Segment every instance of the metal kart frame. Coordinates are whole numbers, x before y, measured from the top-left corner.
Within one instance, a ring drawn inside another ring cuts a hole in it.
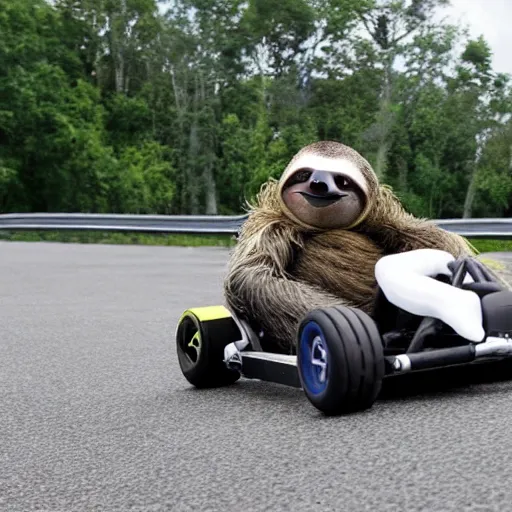
[[[385,367],[384,378],[405,373],[436,369],[457,365],[466,365],[486,360],[498,360],[512,356],[512,292],[504,288],[483,265],[472,257],[455,261],[449,265],[452,275],[450,279],[441,274],[435,278],[452,286],[476,292],[481,302],[485,338],[479,342],[471,342],[457,334],[454,330],[438,319],[430,317],[419,317],[391,304],[379,287],[373,317],[380,333],[384,347]],[[228,368],[238,371],[243,377],[281,384],[302,389],[297,366],[297,356],[267,352],[262,349],[260,338],[251,326],[231,312],[243,339],[225,346],[224,361]],[[472,282],[466,282],[469,275]]]

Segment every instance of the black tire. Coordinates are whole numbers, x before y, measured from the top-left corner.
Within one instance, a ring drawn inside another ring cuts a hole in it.
[[[231,385],[237,381],[241,376],[239,372],[228,369],[223,360],[225,346],[238,339],[236,326],[231,318],[224,318],[217,320],[210,320],[202,322],[192,313],[188,312],[183,316],[177,329],[176,342],[177,353],[181,371],[188,382],[197,388],[213,388]]]
[[[375,323],[367,314],[358,309],[340,306],[329,308],[310,311],[301,322],[299,327],[297,345],[297,363],[300,380],[307,398],[317,409],[328,415],[340,415],[364,410],[371,407],[381,391],[385,370],[385,363],[382,339]],[[325,361],[327,369],[324,381],[320,380],[321,374],[314,366],[322,367]],[[320,354],[323,348],[325,352],[323,359],[316,359],[315,354]]]

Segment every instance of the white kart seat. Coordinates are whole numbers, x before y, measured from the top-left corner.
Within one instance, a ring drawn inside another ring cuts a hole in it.
[[[385,256],[378,261],[375,267],[375,274],[378,285],[389,302],[397,307],[415,315],[439,319],[452,328],[457,334],[473,342],[482,342],[485,338],[481,301],[479,295],[471,290],[458,288],[434,279],[435,276],[442,275],[451,276],[448,264],[456,260],[449,252],[433,249],[421,249]],[[469,275],[464,282],[471,282]]]

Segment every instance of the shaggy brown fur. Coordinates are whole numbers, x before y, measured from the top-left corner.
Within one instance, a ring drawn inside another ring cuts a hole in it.
[[[415,218],[404,210],[390,189],[379,185],[369,164],[350,148],[339,144],[322,142],[302,150],[328,153],[335,158],[348,155],[357,163],[369,185],[367,207],[356,225],[350,229],[322,230],[297,222],[283,206],[281,198],[281,187],[286,177],[286,170],[280,181],[270,180],[262,186],[256,205],[252,205],[249,217],[242,227],[239,239],[231,257],[224,288],[227,305],[240,316],[259,326],[275,345],[270,349],[278,352],[295,353],[296,331],[300,319],[311,309],[343,304],[358,307],[369,313],[372,307],[376,286],[374,271],[375,264],[381,255],[428,247],[442,249],[456,256],[473,253],[471,248],[462,237],[445,231],[425,220]]]
[[[371,312],[376,281],[374,275],[375,265],[382,254],[382,250],[366,236],[354,232],[342,230],[334,230],[319,234],[305,240],[304,249],[298,256],[295,263],[291,266],[290,271],[297,280],[308,283],[337,297],[342,297],[344,303],[362,309],[367,313]]]

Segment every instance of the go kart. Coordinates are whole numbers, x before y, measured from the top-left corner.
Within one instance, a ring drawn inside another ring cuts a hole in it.
[[[312,405],[327,415],[345,414],[370,408],[379,396],[384,379],[402,374],[502,359],[512,357],[512,292],[482,264],[473,258],[455,259],[445,252],[428,248],[382,257],[374,268],[378,288],[372,315],[356,308],[341,306],[313,309],[300,320],[295,343],[297,355],[286,355],[263,350],[265,334],[223,306],[211,306],[188,309],[180,317],[176,332],[176,347],[181,370],[185,378],[198,389],[231,385],[241,377],[272,382],[302,389]]]

